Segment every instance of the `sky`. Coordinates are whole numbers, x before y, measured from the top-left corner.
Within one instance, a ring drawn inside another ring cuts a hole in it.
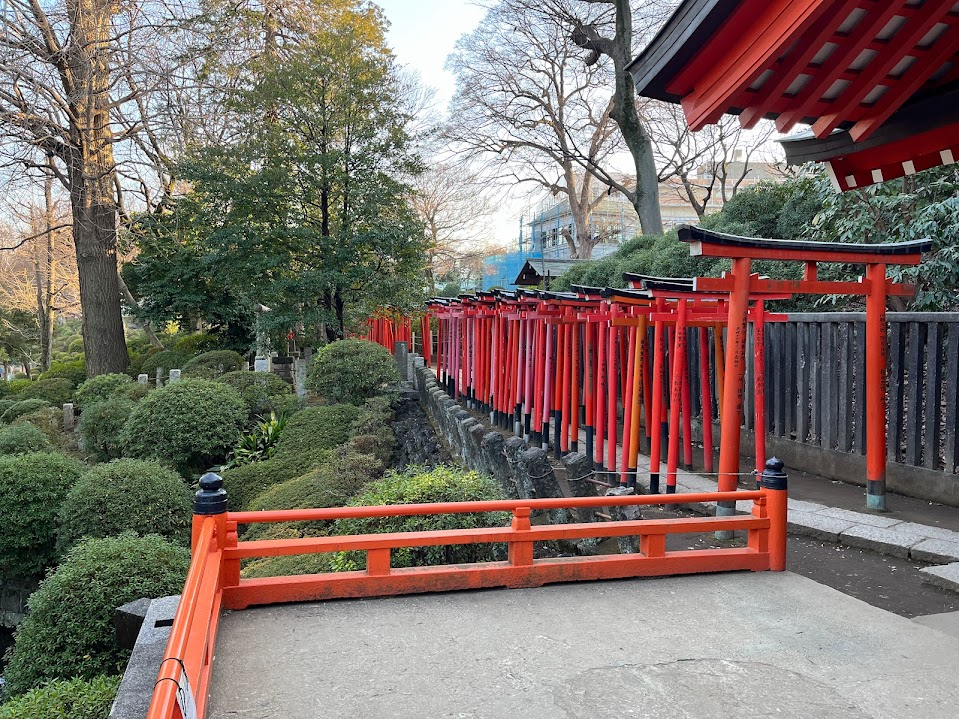
[[[453,94],[455,85],[453,76],[444,69],[446,58],[452,51],[458,38],[476,27],[484,15],[484,10],[470,0],[374,0],[382,8],[391,25],[387,38],[401,63],[418,71],[424,83],[436,90],[438,103],[444,110]]]
[[[486,12],[473,0],[373,0],[383,9],[390,24],[387,40],[394,51],[399,63],[418,72],[424,85],[436,90],[437,109],[444,113],[455,91],[455,78],[445,68],[446,58],[454,49],[458,39],[476,28]],[[504,193],[497,204],[499,209],[490,220],[492,241],[498,245],[517,241],[518,219],[528,201],[523,192],[519,198],[512,193]]]

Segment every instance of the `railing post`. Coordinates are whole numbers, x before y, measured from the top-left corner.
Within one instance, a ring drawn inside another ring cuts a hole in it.
[[[531,566],[533,562],[533,543],[531,539],[522,540],[518,537],[523,535],[516,534],[516,539],[508,543],[508,555],[510,563],[514,566]],[[529,533],[531,529],[530,516],[531,511],[529,507],[518,507],[514,511],[511,527],[514,533],[524,532]]]
[[[195,493],[194,502],[194,512],[192,530],[192,548],[196,549],[200,531],[203,523],[208,517],[213,517],[217,520],[215,541],[218,548],[223,548],[226,543],[226,527],[227,493],[223,486],[223,479],[215,473],[207,473],[201,477],[199,483],[200,489]]]
[[[768,539],[768,547],[770,559],[770,571],[784,571],[786,562],[788,501],[787,480],[783,462],[774,456],[767,461],[761,479],[761,485],[766,495],[766,508],[770,523]]]

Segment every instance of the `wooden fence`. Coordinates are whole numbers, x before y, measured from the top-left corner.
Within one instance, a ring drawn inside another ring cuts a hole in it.
[[[789,313],[787,322],[766,324],[766,357],[765,378],[767,434],[820,448],[865,455],[866,424],[864,383],[865,361],[865,313]],[[956,432],[959,406],[959,313],[888,313],[888,461],[955,474],[959,460],[959,436]],[[754,390],[753,335],[750,327],[747,349],[747,372],[744,428],[753,430]],[[692,416],[701,416],[698,342],[689,341]],[[714,378],[711,389],[714,418],[718,403]],[[711,349],[710,364],[716,366]]]

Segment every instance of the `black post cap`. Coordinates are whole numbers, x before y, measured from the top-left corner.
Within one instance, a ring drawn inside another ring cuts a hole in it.
[[[761,486],[768,489],[779,490],[787,490],[787,475],[784,471],[784,463],[776,457],[768,459],[761,477]]]
[[[223,478],[214,473],[206,473],[199,480],[200,489],[195,493],[194,502],[194,515],[211,515],[222,514],[227,511],[227,493],[223,486]]]

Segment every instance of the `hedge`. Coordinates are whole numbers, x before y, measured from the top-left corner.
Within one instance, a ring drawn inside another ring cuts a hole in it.
[[[21,416],[49,406],[51,404],[43,399],[24,399],[17,402],[4,411],[3,415],[0,418],[0,423],[10,424],[16,419]]]
[[[85,360],[81,358],[65,361],[59,361],[51,363],[50,369],[39,375],[38,381],[42,381],[48,379],[65,379],[69,380],[71,384],[71,388],[76,388],[87,379],[86,373]]]
[[[78,461],[56,453],[40,452],[0,458],[0,576],[7,579],[20,578],[33,578],[41,575],[55,560],[55,538],[57,518],[60,506],[72,486],[83,473],[84,467]]]
[[[94,403],[108,399],[121,394],[133,384],[133,380],[127,374],[103,374],[87,380],[78,387],[74,395],[76,403],[81,409]]]
[[[146,374],[153,378],[158,368],[164,370],[164,376],[168,375],[170,369],[182,369],[183,365],[189,360],[189,356],[176,351],[164,350],[153,354],[147,357],[142,363],[139,368],[139,374]]]
[[[120,682],[121,676],[100,676],[87,680],[78,678],[66,680],[54,680],[0,706],[0,719],[107,719],[112,707]]]
[[[49,378],[40,379],[20,392],[21,399],[41,399],[54,406],[59,406],[72,401],[75,386],[69,378]]]
[[[191,359],[182,366],[184,376],[212,379],[229,372],[239,371],[243,364],[243,357],[238,353],[231,350],[218,350],[201,354]]]
[[[32,425],[44,433],[51,442],[56,442],[63,434],[62,428],[63,422],[63,413],[61,408],[48,406],[44,406],[21,415],[14,420],[12,425]]]
[[[307,473],[268,488],[249,503],[249,511],[262,511],[282,509],[301,509],[343,506],[362,488],[382,473],[382,466],[373,456],[342,450],[332,455],[329,460],[318,465]],[[304,534],[314,536],[324,533],[328,523],[324,522],[295,523],[295,528]],[[270,525],[256,524],[249,527],[244,536],[247,540],[264,539]]]
[[[46,434],[40,429],[29,423],[0,427],[0,455],[17,455],[51,450],[52,446]]]
[[[399,382],[399,375],[393,357],[385,348],[375,343],[364,340],[341,340],[325,346],[315,356],[308,371],[307,387],[321,395],[328,402],[337,403],[361,404],[364,400],[379,393],[389,384]]]
[[[58,551],[64,552],[85,536],[100,538],[118,534],[130,530],[142,535],[155,534],[184,545],[188,545],[192,518],[192,493],[179,475],[167,468],[153,462],[131,459],[120,459],[96,467],[83,474],[70,490],[60,508],[57,541]]]
[[[119,458],[123,453],[123,445],[122,432],[136,405],[134,401],[126,397],[115,397],[88,405],[79,417],[78,430],[84,442],[85,449],[99,459],[103,461]]]
[[[29,599],[29,613],[17,628],[5,675],[7,692],[14,696],[25,693],[48,680],[75,677],[86,679],[122,672],[130,652],[116,647],[114,621],[116,607],[143,597],[158,597],[176,594],[181,591],[190,560],[189,550],[156,536],[138,537],[130,532],[115,537],[85,540],[71,550],[56,571],[49,576]]]
[[[276,457],[282,457],[311,452],[316,450],[331,449],[343,444],[349,440],[352,434],[354,424],[361,415],[360,408],[346,404],[305,408],[289,420],[277,444]]]
[[[286,398],[291,396],[291,386],[281,378],[274,374],[264,372],[232,371],[217,377],[215,381],[231,386],[238,392],[246,404],[251,418],[259,416],[267,416],[272,412],[277,411],[277,407],[283,403]]]
[[[246,510],[250,502],[268,488],[299,476],[321,463],[331,461],[332,451],[319,449],[282,457],[275,456],[270,459],[222,471],[222,475],[228,495],[228,506],[231,511]]]
[[[238,393],[231,387],[215,382],[199,379],[185,379],[152,392],[135,406],[121,434],[121,441],[127,456],[143,459],[156,459],[168,462],[185,474],[202,470],[223,461],[228,450],[232,448],[241,436],[247,417],[246,407]]]
[[[24,389],[32,385],[34,381],[24,378],[17,378],[6,382],[5,385],[8,391],[8,395],[18,395]]]

